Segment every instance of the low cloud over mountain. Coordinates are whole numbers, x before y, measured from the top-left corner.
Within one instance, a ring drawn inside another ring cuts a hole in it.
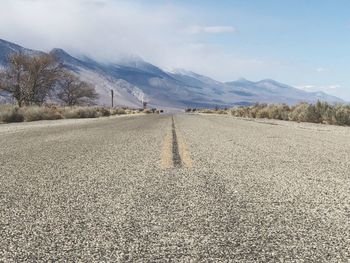
[[[309,92],[280,83],[269,79],[256,82],[249,81],[244,79],[225,83],[217,81],[205,76],[181,69],[170,72],[165,71],[137,57],[127,57],[120,59],[118,63],[101,63],[87,57],[74,57],[61,49],[55,49],[50,52],[59,59],[67,69],[78,75],[81,79],[94,84],[99,95],[98,105],[110,105],[110,90],[114,90],[116,104],[121,106],[136,107],[141,107],[143,101],[147,101],[151,106],[169,108],[202,107],[230,107],[236,105],[248,105],[256,103],[281,103],[294,104],[302,101],[306,102],[327,101],[332,103],[345,102],[340,99],[322,92]],[[28,49],[0,39],[0,65],[6,67],[7,57],[14,52],[23,52],[34,55],[42,52]],[[9,101],[7,94],[1,93],[0,101]]]

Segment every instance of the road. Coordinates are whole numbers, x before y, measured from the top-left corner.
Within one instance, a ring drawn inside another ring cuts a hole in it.
[[[180,114],[118,117],[90,120],[70,120],[0,125],[0,262],[45,262],[49,261],[70,262],[302,262],[350,262],[350,128],[276,121],[251,121],[225,116],[191,115]]]

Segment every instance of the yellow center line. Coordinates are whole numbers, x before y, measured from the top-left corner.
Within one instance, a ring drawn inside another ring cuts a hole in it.
[[[164,169],[169,169],[173,167],[172,154],[172,134],[169,132],[168,132],[165,137],[163,142],[163,146],[161,154],[161,168]]]
[[[178,130],[177,132],[177,136],[179,152],[182,162],[184,167],[188,168],[192,168],[193,166],[193,162],[185,140],[183,135]]]
[[[174,145],[173,132],[169,130],[164,138],[163,145],[161,153],[161,168],[163,169],[167,169],[174,168],[174,162],[173,149]],[[190,155],[190,153],[187,145],[183,135],[178,131],[180,130],[176,129],[176,140],[177,146],[176,146],[181,159],[181,166],[187,168],[192,168],[193,166],[193,161]]]

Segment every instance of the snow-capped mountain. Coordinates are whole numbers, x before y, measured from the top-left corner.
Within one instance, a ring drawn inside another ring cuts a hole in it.
[[[315,102],[319,99],[333,103],[345,102],[338,98],[321,92],[308,92],[271,80],[265,80],[254,82],[243,79],[231,82],[223,83],[193,72],[180,69],[171,72],[167,72],[137,57],[126,57],[114,63],[102,63],[87,57],[75,57],[60,49],[54,49],[50,52],[55,55],[66,68],[79,76],[83,80],[94,84],[99,95],[98,105],[110,105],[110,99],[111,90],[114,91],[116,105],[140,108],[143,101],[147,101],[150,106],[168,108],[203,107],[230,107],[236,105],[249,105],[257,102],[266,103],[282,103],[293,104],[299,102]],[[28,49],[0,39],[0,67],[6,67],[8,56],[14,52],[22,52],[35,55],[43,52]],[[0,103],[9,100],[8,94],[0,93]]]

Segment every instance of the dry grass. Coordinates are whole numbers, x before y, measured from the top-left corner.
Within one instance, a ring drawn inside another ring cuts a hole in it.
[[[203,109],[199,110],[195,110],[200,113],[211,114],[226,114],[230,113],[226,110],[218,109]],[[190,112],[192,111],[193,113],[192,109],[191,111],[186,110],[188,111],[186,112]]]
[[[301,122],[322,123],[337,125],[345,125],[350,126],[350,105],[332,105],[325,102],[317,102],[316,104],[300,103],[294,106],[289,106],[284,104],[278,105],[257,104],[253,106],[245,107],[240,107],[231,109],[231,114],[236,117],[255,118],[277,119],[281,120]]]
[[[93,107],[66,107],[59,109],[59,110],[64,118],[70,119],[79,118],[97,118],[103,116],[102,112],[97,109],[99,108]]]
[[[24,120],[24,118],[22,114],[18,112],[19,108],[17,107],[12,106],[14,105],[0,105],[0,123],[3,122],[3,123],[18,122],[23,122]]]
[[[120,108],[116,108],[118,109],[112,109],[111,112],[112,115],[121,115],[128,114],[132,114],[133,111],[129,110],[130,111],[125,111],[127,110]]]
[[[23,107],[18,109],[18,113],[21,114],[26,122],[44,120],[53,120],[62,119],[63,117],[61,113],[56,109],[58,108],[50,107],[46,107],[32,106],[30,107]]]
[[[101,107],[67,107],[45,106],[40,107],[36,106],[24,107],[20,108],[14,105],[9,104],[5,104],[0,106],[0,123],[22,122],[24,121],[28,122],[32,121],[45,120],[70,119],[79,118],[92,118],[107,117],[112,115],[131,114],[136,112],[133,110],[119,109],[121,108],[112,109]]]

